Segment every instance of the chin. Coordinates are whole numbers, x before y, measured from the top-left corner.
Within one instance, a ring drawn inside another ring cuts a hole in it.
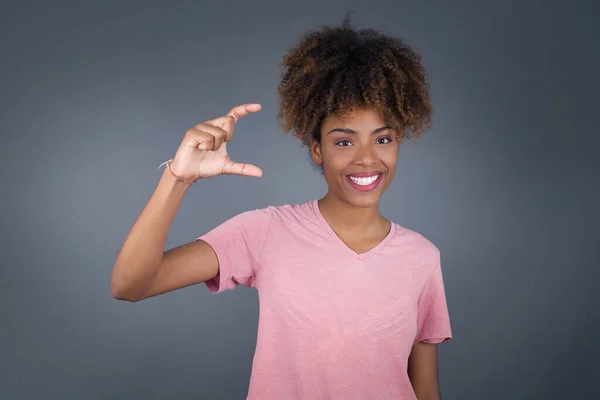
[[[359,208],[369,208],[377,205],[381,196],[377,195],[361,196],[349,195],[351,196],[346,196],[346,202],[354,207]]]
[[[369,208],[377,206],[381,197],[383,193],[382,191],[375,191],[371,193],[356,193],[355,191],[344,188],[341,192],[341,199],[346,203],[356,208]]]

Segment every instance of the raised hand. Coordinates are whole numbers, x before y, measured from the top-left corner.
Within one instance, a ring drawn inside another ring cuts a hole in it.
[[[227,153],[226,143],[232,140],[236,123],[240,119],[247,115],[261,110],[261,104],[245,104],[233,108],[224,116],[199,124],[187,131],[170,165],[172,173],[182,179],[193,181],[202,178],[207,178],[223,174],[234,174],[257,177],[262,177],[262,170],[254,165],[243,163],[238,163],[230,159]]]

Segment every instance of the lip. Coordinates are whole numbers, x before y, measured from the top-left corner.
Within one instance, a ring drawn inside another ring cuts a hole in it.
[[[382,175],[382,171],[369,171],[367,172],[360,172],[348,174],[346,175],[358,178],[371,177],[377,175]]]
[[[361,192],[369,192],[375,190],[383,179],[383,173],[379,173],[369,172],[371,173],[350,174],[346,176],[346,179],[352,189]],[[355,177],[370,177],[376,175],[380,176],[374,182],[368,185],[364,186],[359,185],[355,183],[351,180],[350,176]]]

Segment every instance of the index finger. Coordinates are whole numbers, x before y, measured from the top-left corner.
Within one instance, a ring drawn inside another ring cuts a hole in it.
[[[211,120],[205,122],[205,124],[209,124],[224,130],[226,133],[225,141],[229,141],[232,139],[234,127],[236,122],[242,117],[248,115],[249,113],[256,112],[260,111],[262,107],[260,104],[251,103],[249,104],[244,104],[233,108],[225,115],[215,119]]]
[[[262,106],[259,104],[251,103],[237,106],[231,109],[226,115],[233,117],[235,123],[241,118],[253,112],[257,112],[261,110]]]

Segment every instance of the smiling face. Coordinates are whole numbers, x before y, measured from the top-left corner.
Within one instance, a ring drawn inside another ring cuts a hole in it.
[[[385,121],[382,115],[372,109],[364,108],[354,108],[344,119],[334,116],[328,117],[321,126],[321,144],[313,140],[311,146],[311,151],[314,162],[322,166],[325,179],[329,187],[328,196],[332,196],[354,207],[370,207],[376,205],[384,191],[388,188],[393,179],[399,150],[399,144],[396,138],[396,133]]]

